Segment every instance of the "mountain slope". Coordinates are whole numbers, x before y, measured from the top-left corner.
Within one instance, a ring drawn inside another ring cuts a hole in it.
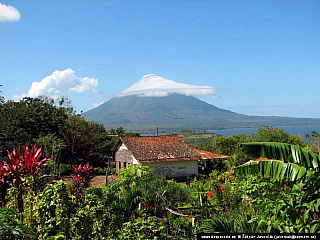
[[[197,129],[216,129],[246,127],[255,127],[269,125],[297,125],[320,124],[320,119],[277,117],[265,117],[249,116],[218,108],[194,97],[177,94],[172,94],[165,97],[141,97],[134,95],[113,98],[94,109],[90,110],[84,114],[87,119],[96,121],[104,125],[107,129],[114,128],[121,126],[128,130],[144,132],[154,132],[155,127],[159,127],[163,130],[179,130],[188,128]]]

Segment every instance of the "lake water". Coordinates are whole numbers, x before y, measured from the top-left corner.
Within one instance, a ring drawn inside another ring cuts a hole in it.
[[[312,131],[316,131],[320,133],[320,125],[309,125],[305,126],[277,126],[273,128],[276,128],[283,129],[285,132],[291,134],[295,134],[301,136],[305,142],[307,140],[305,136],[305,135],[309,133],[309,135]],[[214,130],[209,130],[206,132],[213,132],[222,135],[226,136],[230,136],[234,134],[247,134],[249,135],[254,133],[257,128],[236,128],[238,129],[234,129]]]

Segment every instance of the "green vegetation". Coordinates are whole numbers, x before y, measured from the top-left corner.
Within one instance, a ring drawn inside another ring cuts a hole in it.
[[[209,133],[205,131],[199,131],[186,130],[178,132],[180,133],[178,134],[183,137],[184,141],[189,145],[193,147],[198,147],[203,145],[210,144],[214,138],[218,136],[217,134],[213,133]]]
[[[195,147],[217,153],[230,156],[230,157],[223,161],[213,160],[211,165],[215,166],[214,170],[215,169],[222,170],[233,170],[233,168],[239,165],[243,164],[252,158],[245,151],[241,151],[239,147],[241,143],[252,142],[278,142],[296,145],[300,147],[309,149],[314,146],[314,142],[313,137],[308,143],[304,142],[300,136],[286,133],[283,129],[281,129],[270,127],[261,127],[256,130],[254,134],[250,135],[242,134],[235,134],[231,136],[218,136],[214,137],[212,141],[208,143],[199,143],[194,145]],[[315,134],[316,132],[312,133]]]
[[[320,154],[320,133],[316,132],[317,131],[312,131],[311,134],[307,134],[306,136],[309,142],[309,146],[308,146],[310,150],[319,154]]]
[[[122,127],[108,131],[100,124],[86,120],[74,112],[71,102],[64,98],[58,101],[54,101],[46,98],[24,98],[18,102],[10,101],[0,104],[0,158],[3,159],[7,157],[7,150],[11,150],[17,146],[27,146],[36,143],[43,148],[44,157],[51,159],[50,172],[60,175],[65,170],[66,164],[78,164],[87,162],[96,167],[106,167],[106,162],[112,155],[111,149],[118,139],[117,136],[128,135],[139,135],[136,133],[126,133]]]
[[[182,133],[186,141],[202,149],[231,156],[225,160],[215,160],[204,166],[207,174],[200,174],[191,177],[185,182],[179,182],[152,175],[149,167],[145,165],[131,165],[121,170],[119,180],[110,182],[101,188],[90,187],[91,173],[105,174],[112,146],[118,141],[118,137],[127,135],[132,136],[138,133],[128,133],[121,127],[107,131],[102,125],[87,121],[82,117],[75,114],[70,103],[64,99],[58,102],[42,98],[32,99],[27,97],[19,102],[1,102],[0,107],[0,147],[0,239],[133,239],[196,239],[196,233],[225,232],[251,232],[276,233],[281,232],[320,233],[320,206],[319,191],[320,187],[319,164],[319,133],[313,132],[309,135],[307,144],[299,136],[287,134],[281,129],[269,127],[259,128],[254,135],[235,135],[227,137],[201,132],[186,131]],[[71,174],[72,181],[57,180],[57,176],[65,173]],[[267,161],[256,161],[249,164],[242,164],[249,160],[261,157],[275,159]],[[114,164],[110,164],[109,173],[114,170]],[[234,170],[235,174],[231,174],[229,170]]]
[[[13,239],[63,239],[187,239],[196,239],[196,233],[215,232],[263,232],[267,233],[288,232],[312,233],[320,231],[319,209],[320,205],[319,194],[319,175],[314,171],[310,171],[305,179],[292,181],[286,179],[266,178],[262,175],[244,175],[235,176],[229,173],[221,173],[215,170],[208,176],[199,176],[184,183],[179,183],[159,177],[153,176],[147,166],[139,165],[130,165],[121,172],[119,181],[111,182],[101,188],[89,187],[85,185],[87,174],[91,171],[89,166],[75,166],[73,183],[68,185],[62,181],[47,185],[43,190],[37,193],[30,191],[24,193],[24,200],[28,204],[20,215],[14,211],[14,194],[9,195],[7,207],[0,209],[1,220],[0,229],[0,234],[11,233]],[[30,183],[27,179],[26,186]]]

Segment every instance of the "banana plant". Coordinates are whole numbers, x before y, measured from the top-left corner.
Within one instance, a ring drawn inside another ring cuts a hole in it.
[[[295,145],[273,142],[253,142],[249,143],[240,144],[240,149],[253,158],[263,158],[263,160],[258,161],[252,160],[244,164],[239,166],[234,169],[235,174],[240,175],[249,175],[260,174],[266,178],[283,179],[287,179],[293,181],[298,180],[306,176],[308,170],[313,170],[317,172],[319,171],[320,160],[320,156],[312,152]]]

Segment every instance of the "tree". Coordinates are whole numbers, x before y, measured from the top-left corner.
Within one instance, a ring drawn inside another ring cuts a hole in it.
[[[44,150],[46,156],[51,158],[55,163],[56,172],[59,173],[59,167],[61,163],[69,163],[69,164],[90,162],[91,165],[98,166],[105,166],[106,155],[111,155],[111,145],[112,139],[102,125],[94,122],[86,121],[83,117],[76,115],[70,99],[64,98],[55,101],[46,97],[40,97],[38,98],[23,98],[20,102],[9,101],[1,105],[0,120],[0,157],[5,158],[7,149],[11,149],[17,146],[30,145],[37,141],[39,146],[45,147]],[[120,134],[125,131],[122,127],[115,130]]]
[[[119,127],[116,129],[111,128],[109,132],[112,136],[113,135],[119,136],[119,137],[124,135],[125,133],[125,129],[123,127]]]
[[[320,154],[320,133],[316,132],[317,131],[312,131],[310,136],[310,134],[306,134],[306,139],[307,137],[309,145],[311,149],[311,150],[319,154]]]
[[[252,133],[251,141],[256,142],[278,142],[291,144],[296,145],[303,147],[305,147],[306,143],[304,142],[300,136],[286,133],[283,129],[275,128],[271,126],[266,126],[268,127],[262,127],[257,129],[253,135]]]
[[[222,154],[228,155],[231,157],[224,161],[230,170],[234,167],[247,161],[247,159],[246,155],[238,151],[238,145],[241,143],[246,142],[250,140],[249,136],[245,134],[234,134],[234,135],[226,137],[227,136],[221,136],[214,139],[212,143],[212,147],[210,150],[217,153]]]
[[[111,150],[112,146],[109,143],[113,140],[109,136],[103,125],[93,122],[86,121],[83,117],[75,115],[70,115],[67,120],[67,124],[68,128],[65,134],[67,145],[65,153],[65,159],[68,159],[68,163],[83,163],[88,162],[94,166],[105,166],[105,162],[107,155],[111,155]]]
[[[61,139],[56,136],[56,134],[51,134],[51,133],[47,135],[39,138],[34,141],[38,144],[38,145],[43,147],[44,156],[47,158],[51,159],[52,163],[52,170],[60,176],[61,171],[60,166],[62,162],[61,156],[61,152],[63,151],[66,146],[66,143]]]
[[[231,155],[235,154],[237,151],[239,143],[246,142],[250,139],[248,135],[244,134],[235,134],[233,135],[228,137],[224,136],[221,136],[214,139],[212,143],[212,151],[220,154]]]
[[[2,95],[2,91],[0,91],[0,95],[1,93],[0,98],[0,106],[5,103],[5,99]],[[1,85],[0,85],[1,88],[3,86]]]
[[[63,133],[65,132],[66,126],[67,113],[65,109],[60,107],[56,107],[53,100],[42,98],[23,98],[20,102],[9,101],[1,106],[0,117],[0,157],[6,157],[6,149],[11,149],[17,146],[29,145],[33,144],[34,140],[49,134],[56,134],[58,138],[63,138]]]

